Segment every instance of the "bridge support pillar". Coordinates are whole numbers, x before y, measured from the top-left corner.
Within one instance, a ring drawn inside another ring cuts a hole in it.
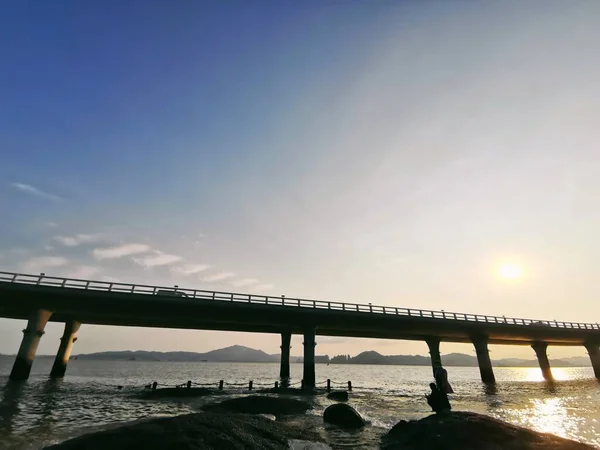
[[[289,386],[290,372],[290,364],[291,332],[285,332],[281,334],[281,339],[282,343],[280,348],[281,348],[280,374],[280,378],[282,387],[286,387]]]
[[[76,335],[80,327],[81,323],[73,320],[69,320],[65,324],[64,332],[61,341],[50,375],[51,378],[60,378],[64,377],[71,352],[74,343],[77,339]]]
[[[315,338],[316,332],[314,327],[305,329],[304,334],[304,340],[303,344],[304,348],[303,377],[303,387],[310,390],[315,388],[316,381],[315,366],[315,350],[316,342]]]
[[[428,346],[431,359],[432,369],[435,376],[436,370],[437,369],[442,367],[442,364],[440,350],[440,342],[441,342],[439,338],[427,338],[426,342]]]
[[[488,342],[487,338],[480,338],[473,338],[473,342],[476,352],[479,368],[481,378],[482,382],[489,384],[495,383],[495,376],[493,370],[488,348]]]
[[[596,378],[600,380],[600,349],[598,344],[594,343],[585,343],[585,347],[588,352],[592,365],[594,372]]]
[[[41,338],[44,333],[44,329],[52,314],[52,312],[44,310],[38,310],[28,321],[27,326],[23,331],[23,338],[9,378],[13,381],[19,381],[26,380],[29,376],[34,358]]]
[[[549,361],[547,354],[547,350],[548,344],[544,342],[534,342],[531,346],[535,352],[544,378],[544,379],[552,382],[553,378]]]

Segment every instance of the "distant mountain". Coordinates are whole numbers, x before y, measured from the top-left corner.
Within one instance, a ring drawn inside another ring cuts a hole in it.
[[[197,361],[220,362],[279,362],[280,354],[268,354],[262,351],[237,345],[204,353],[184,352],[121,351],[113,351],[78,355],[71,358],[90,360],[153,361]],[[420,366],[427,366],[431,365],[429,356],[413,355],[383,355],[375,351],[365,351],[353,357],[346,355],[341,355],[330,358],[326,355],[316,356],[316,363],[344,364],[407,365]],[[478,367],[476,356],[459,353],[452,353],[441,356],[444,366],[451,366]],[[538,362],[534,359],[505,358],[491,361],[494,367],[538,367]],[[550,360],[551,366],[557,367],[590,366],[589,357],[571,357],[566,358]],[[290,363],[302,363],[302,357],[290,356]]]
[[[234,345],[226,348],[215,350],[205,353],[183,352],[160,352],[138,351],[113,351],[88,354],[82,354],[72,357],[79,359],[92,360],[159,361],[200,361],[223,362],[275,362],[279,361],[279,355],[270,355],[262,351],[238,345]]]

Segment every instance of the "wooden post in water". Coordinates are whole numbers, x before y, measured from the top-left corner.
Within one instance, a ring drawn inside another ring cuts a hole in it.
[[[224,381],[222,380],[219,381],[219,386],[218,388],[221,392],[223,389],[223,387]]]
[[[157,382],[155,382],[157,381],[153,382],[152,386],[152,390],[156,390],[157,386]]]
[[[189,379],[187,382],[187,387],[189,390],[192,386],[192,383]]]
[[[253,387],[253,382],[251,379],[249,382],[249,390],[252,391]]]
[[[327,392],[330,392],[331,388],[331,380],[329,379],[327,379]]]
[[[350,381],[348,381],[348,391],[352,391],[352,382]]]

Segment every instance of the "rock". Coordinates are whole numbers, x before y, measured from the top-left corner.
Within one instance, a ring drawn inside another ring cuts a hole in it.
[[[139,393],[142,398],[189,398],[206,396],[211,395],[217,395],[222,394],[222,391],[204,388],[174,388],[173,388],[147,389]]]
[[[465,412],[453,412],[445,414],[435,414],[416,421],[402,421],[395,425],[382,439],[381,448],[387,450],[401,449],[406,450],[513,450],[590,450],[594,447],[574,441],[520,427],[480,414]]]
[[[349,405],[341,403],[337,403],[326,408],[323,415],[323,420],[328,423],[340,426],[346,428],[358,428],[364,426],[365,422],[357,411]]]
[[[332,400],[339,401],[344,401],[342,402],[348,401],[349,395],[347,391],[331,391],[327,396],[327,398]]]
[[[270,388],[258,390],[257,392],[262,394],[267,393],[282,394],[286,395],[307,396],[314,396],[316,393],[316,391],[310,390],[303,390],[299,388],[291,388],[280,387],[276,388]]]
[[[203,409],[209,411],[222,411],[238,413],[257,414],[272,414],[276,416],[283,415],[302,414],[313,407],[310,404],[301,400],[290,398],[283,398],[259,395],[249,396],[230,399],[222,402],[205,405]]]
[[[190,450],[288,450],[292,439],[301,439],[322,442],[322,440],[316,433],[277,422],[258,416],[197,413],[174,417],[153,419],[108,430],[81,436],[46,448],[46,450],[126,450],[137,448],[148,450],[161,450],[165,449]]]

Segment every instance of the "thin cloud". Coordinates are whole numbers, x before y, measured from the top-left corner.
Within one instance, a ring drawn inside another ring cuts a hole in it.
[[[260,282],[259,281],[259,280],[252,278],[243,278],[245,279],[240,279],[232,281],[231,284],[236,287],[245,287],[253,285],[255,285]]]
[[[10,184],[14,188],[38,197],[43,198],[57,202],[62,200],[62,198],[56,195],[51,193],[45,192],[31,185],[23,183],[18,182],[14,182]]]
[[[210,268],[210,266],[205,264],[186,264],[178,266],[171,268],[172,272],[183,275],[192,275],[206,270]]]
[[[43,272],[49,269],[65,266],[68,262],[67,258],[62,257],[52,256],[37,256],[29,259],[22,264],[22,270],[27,273],[35,273],[35,274]]]
[[[182,259],[180,256],[168,254],[156,251],[153,255],[140,258],[133,258],[134,262],[146,268],[169,265],[181,261]]]
[[[215,281],[220,281],[225,280],[231,278],[235,276],[235,273],[231,272],[219,272],[205,277],[204,276],[204,281],[210,282]]]
[[[121,258],[127,256],[144,253],[151,251],[151,247],[145,244],[131,243],[133,244],[123,244],[123,245],[105,248],[95,248],[92,252],[95,258],[100,260],[107,259],[114,259]]]
[[[100,267],[87,265],[81,265],[74,269],[66,272],[66,276],[71,278],[82,279],[88,279],[102,272],[102,270]]]
[[[252,287],[252,291],[260,292],[265,291],[273,290],[275,286],[272,284],[261,284]]]
[[[101,237],[97,234],[78,234],[73,236],[56,236],[52,239],[66,246],[72,247],[77,246],[84,243],[88,243],[96,241]]]

